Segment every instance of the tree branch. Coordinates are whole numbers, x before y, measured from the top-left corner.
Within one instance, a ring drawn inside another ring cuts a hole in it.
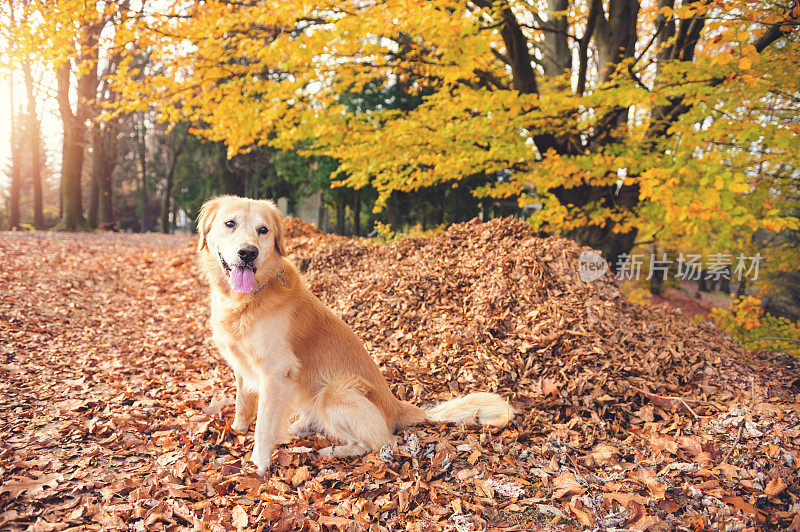
[[[67,61],[57,69],[56,75],[57,81],[57,93],[56,97],[58,104],[59,111],[63,120],[75,120],[75,113],[74,115],[69,101],[70,81],[71,69],[69,61]]]
[[[760,53],[769,46],[780,38],[788,34],[789,33],[781,28],[785,25],[782,23],[775,23],[758,39],[753,43],[758,53]]]
[[[588,46],[595,29],[597,16],[602,8],[602,0],[592,0],[587,20],[587,25],[584,33],[579,42],[579,64],[577,88],[576,91],[579,96],[585,92],[588,61]]]

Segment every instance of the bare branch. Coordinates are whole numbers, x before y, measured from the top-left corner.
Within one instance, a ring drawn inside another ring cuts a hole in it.
[[[602,0],[592,0],[588,16],[586,29],[579,42],[579,60],[578,81],[576,91],[578,95],[582,95],[585,91],[588,60],[588,46],[594,32],[596,25],[596,20],[602,9]]]

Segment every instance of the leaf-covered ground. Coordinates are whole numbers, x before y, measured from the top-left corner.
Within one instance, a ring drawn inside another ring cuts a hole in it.
[[[425,425],[399,435],[396,444],[362,458],[319,458],[314,451],[331,443],[320,437],[294,440],[277,448],[273,472],[262,480],[247,461],[253,437],[232,432],[232,374],[210,344],[206,291],[195,269],[191,238],[180,237],[38,233],[0,234],[0,530],[132,529],[265,530],[541,530],[800,529],[800,404],[800,369],[790,357],[749,355],[709,324],[698,324],[668,308],[634,306],[624,298],[610,276],[589,285],[578,280],[575,269],[580,248],[565,240],[539,239],[522,222],[506,219],[459,225],[432,239],[407,239],[391,245],[370,244],[323,234],[297,221],[289,221],[289,247],[310,288],[357,331],[399,397],[425,404],[476,390],[494,390],[510,398],[520,413],[505,429]]]

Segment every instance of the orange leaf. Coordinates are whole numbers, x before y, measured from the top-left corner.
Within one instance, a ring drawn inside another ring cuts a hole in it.
[[[293,486],[296,487],[306,481],[310,476],[309,466],[302,466],[297,469],[294,474],[291,481]]]
[[[576,500],[568,503],[568,511],[578,519],[582,525],[586,527],[590,527],[594,525],[595,521],[594,516],[585,510],[583,505],[580,500]]]
[[[571,495],[575,495],[583,493],[584,489],[578,482],[574,475],[571,473],[565,473],[554,479],[554,486],[556,489],[552,497],[559,499]]]
[[[771,498],[776,497],[785,491],[788,486],[781,476],[770,481],[765,488],[764,493]]]
[[[725,502],[734,506],[736,511],[740,510],[755,517],[760,522],[764,522],[766,514],[754,506],[738,496],[726,496],[721,498]]]
[[[639,468],[633,476],[634,479],[639,481],[647,487],[653,497],[660,499],[664,499],[667,486],[656,479],[654,474],[644,469]]]
[[[557,396],[559,388],[554,379],[546,378],[541,380],[541,385],[542,393],[546,396],[550,395]]]
[[[595,463],[602,465],[608,464],[615,461],[615,457],[619,454],[619,450],[614,446],[605,444],[601,444],[596,446],[594,450],[591,452],[591,456]]]
[[[631,493],[616,492],[614,493],[608,493],[604,494],[604,497],[609,500],[614,500],[626,507],[627,507],[630,502],[633,501],[643,506],[647,505],[649,500],[645,497],[637,494]]]

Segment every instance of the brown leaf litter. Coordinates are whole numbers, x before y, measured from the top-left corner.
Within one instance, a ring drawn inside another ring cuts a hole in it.
[[[610,275],[590,284],[577,279],[578,246],[566,240],[537,238],[529,226],[512,218],[460,224],[431,239],[405,239],[387,246],[328,235],[293,219],[287,222],[291,257],[304,271],[310,289],[355,329],[399,396],[423,405],[479,389],[509,396],[521,413],[504,429],[425,425],[404,432],[393,445],[361,458],[319,458],[314,451],[331,443],[316,435],[279,446],[272,474],[261,480],[247,462],[253,438],[231,432],[233,378],[209,342],[207,295],[194,266],[192,242],[189,238],[152,235],[6,233],[0,236],[0,338],[0,530],[66,530],[556,530],[625,528],[633,530],[772,529],[800,527],[800,404],[800,372],[794,360],[754,357],[708,323],[697,323],[670,309],[628,303]]]

